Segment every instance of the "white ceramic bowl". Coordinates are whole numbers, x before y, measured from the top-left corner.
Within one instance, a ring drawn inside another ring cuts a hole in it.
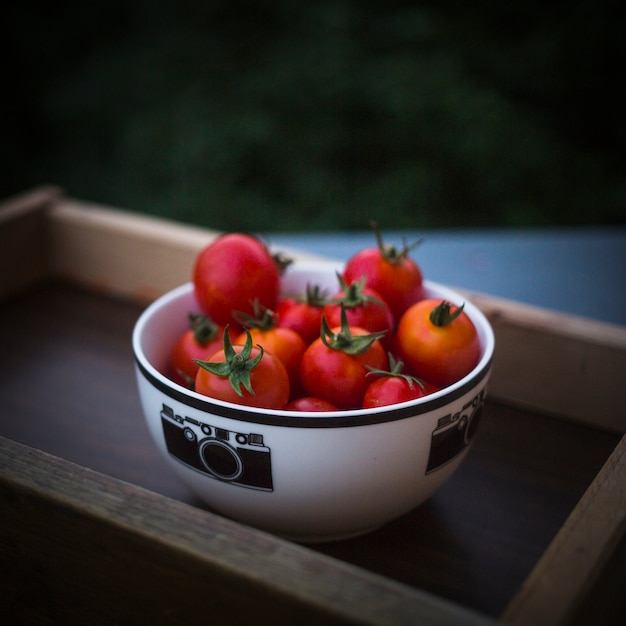
[[[208,398],[175,383],[164,375],[171,350],[179,334],[186,328],[188,311],[199,311],[190,282],[160,297],[142,313],[134,329],[132,340],[140,398],[151,435],[172,468],[210,509],[227,517],[295,541],[312,542],[336,540],[365,533],[403,515],[431,496],[454,472],[468,452],[476,432],[485,396],[494,347],[494,336],[488,321],[476,307],[467,301],[464,309],[478,329],[483,357],[471,373],[449,387],[421,399],[382,408],[321,413],[292,412],[249,408]],[[310,282],[335,291],[337,285],[335,271],[342,267],[331,263],[305,263],[292,265],[283,277],[286,290],[301,288]],[[425,280],[426,294],[458,304],[464,301],[455,291]]]

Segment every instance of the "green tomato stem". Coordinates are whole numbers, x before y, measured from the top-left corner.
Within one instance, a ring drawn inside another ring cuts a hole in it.
[[[247,390],[250,394],[255,395],[251,382],[251,371],[256,367],[263,357],[264,353],[262,346],[258,345],[259,350],[259,354],[251,359],[252,349],[253,347],[251,333],[246,329],[246,341],[240,353],[236,352],[232,345],[227,326],[224,331],[223,339],[224,343],[224,347],[225,361],[213,362],[194,360],[198,365],[204,369],[215,375],[228,378],[233,389],[240,397],[243,397],[242,387]]]
[[[323,343],[328,347],[335,350],[340,350],[350,355],[355,356],[363,353],[368,350],[375,341],[382,338],[386,333],[385,331],[362,335],[353,335],[350,328],[344,305],[341,303],[341,327],[339,332],[333,333],[329,326],[325,316],[322,317],[321,331],[320,336]]]
[[[439,327],[443,327],[449,324],[457,318],[462,312],[464,308],[464,303],[451,312],[451,303],[444,300],[430,312],[429,319],[433,325]]]

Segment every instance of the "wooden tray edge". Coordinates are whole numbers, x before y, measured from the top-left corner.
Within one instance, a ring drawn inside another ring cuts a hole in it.
[[[46,228],[46,213],[62,196],[62,191],[56,187],[48,186],[17,195],[4,201],[0,206],[0,301],[24,290],[46,278],[49,273]]]
[[[619,443],[523,584],[502,615],[502,621],[513,626],[528,626],[540,624],[568,624],[574,616],[578,608],[582,605],[616,547],[624,538],[626,531],[626,434]]]
[[[3,546],[0,559],[4,571],[11,572],[2,594],[16,610],[24,610],[19,597],[25,588],[47,587],[63,610],[62,621],[99,623],[92,607],[105,605],[117,597],[129,596],[128,586],[135,580],[131,604],[116,603],[114,618],[126,622],[135,613],[141,617],[141,623],[161,623],[164,612],[170,610],[171,623],[211,618],[220,623],[247,623],[256,614],[276,624],[416,624],[421,623],[487,625],[497,622],[447,601],[378,576],[309,549],[251,529],[208,512],[87,469],[0,436],[0,500],[3,512],[0,523]],[[49,617],[49,595],[32,593],[27,610],[44,624]],[[106,548],[107,569],[117,575],[105,578],[99,564],[87,561]],[[201,597],[186,601],[194,591],[194,581],[202,581],[204,595],[210,589],[209,611]],[[42,555],[46,560],[47,577],[39,580]],[[129,563],[124,552],[132,554],[137,563]],[[88,607],[75,599],[89,597]]]

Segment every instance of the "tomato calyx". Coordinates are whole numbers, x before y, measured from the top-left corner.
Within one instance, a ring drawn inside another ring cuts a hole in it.
[[[340,350],[349,355],[354,356],[360,355],[368,350],[376,340],[381,339],[387,332],[383,331],[360,335],[353,334],[346,315],[345,308],[342,302],[341,307],[341,325],[338,332],[334,332],[329,326],[325,316],[322,316],[320,336],[322,343],[330,349]]]
[[[279,270],[280,274],[283,274],[288,267],[293,264],[294,260],[293,258],[287,257],[283,252],[277,252],[271,255],[274,262]]]
[[[370,225],[373,229],[379,251],[384,259],[391,264],[401,264],[408,256],[412,250],[422,244],[422,238],[409,245],[404,241],[401,249],[396,248],[393,244],[386,244],[383,239],[378,224],[374,221],[370,221]]]
[[[449,324],[457,318],[462,312],[464,308],[464,303],[453,311],[451,311],[451,303],[445,300],[444,300],[430,312],[429,318],[432,324],[437,327],[443,327]]]
[[[253,346],[252,339],[249,331],[245,328],[246,336],[246,341],[240,353],[237,353],[234,349],[229,335],[227,326],[224,331],[223,339],[224,343],[224,347],[225,361],[214,362],[197,360],[195,361],[199,366],[213,374],[229,379],[230,383],[236,394],[243,398],[242,385],[251,395],[256,395],[252,387],[250,375],[251,371],[256,367],[263,357],[264,353],[262,346],[257,345],[259,352],[253,359],[251,356]]]
[[[262,305],[257,298],[253,302],[253,315],[240,311],[233,311],[233,317],[243,328],[257,328],[264,331],[272,329],[277,325],[278,315],[272,310]]]
[[[307,283],[305,292],[300,297],[295,299],[299,302],[317,308],[323,308],[329,301],[327,290],[322,290],[320,285]]]
[[[414,384],[417,384],[422,390],[426,389],[424,381],[417,377],[402,373],[405,364],[400,360],[395,359],[391,352],[388,353],[389,365],[389,370],[385,370],[377,369],[367,365],[366,366],[369,371],[365,376],[373,376],[395,378],[400,378],[405,380],[408,384],[410,389],[414,389]]]
[[[342,295],[336,297],[329,300],[330,303],[337,304],[343,304],[346,308],[351,309],[371,303],[375,303],[384,306],[385,303],[380,299],[370,294],[363,293],[366,287],[367,277],[365,274],[360,280],[348,284],[338,271],[336,274],[339,282]]]
[[[323,308],[331,300],[328,296],[328,290],[323,289],[317,284],[307,283],[305,290],[297,293],[284,292],[284,297],[289,299],[298,304],[305,304],[312,307],[319,308]]]
[[[307,283],[305,292],[303,302],[313,307],[322,308],[329,301],[327,290],[322,290],[320,285]]]
[[[189,328],[192,330],[195,341],[200,345],[204,345],[215,338],[219,330],[219,328],[209,317],[202,313],[194,313],[190,312],[188,315]]]

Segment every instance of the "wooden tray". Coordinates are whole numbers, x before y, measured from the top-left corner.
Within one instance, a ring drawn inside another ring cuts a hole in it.
[[[135,388],[130,339],[133,323],[149,300],[188,280],[195,255],[217,233],[67,199],[59,190],[43,187],[0,205],[0,542],[4,576],[3,607],[14,623],[164,623],[397,624],[559,624],[608,623],[626,611],[622,583],[626,569],[626,385],[626,329],[525,306],[479,294],[467,294],[493,321],[497,346],[489,399],[475,446],[457,473],[428,503],[378,531],[354,540],[313,546],[297,545],[218,516],[204,509],[170,473],[148,436]],[[311,258],[297,251],[285,250],[296,258]]]

